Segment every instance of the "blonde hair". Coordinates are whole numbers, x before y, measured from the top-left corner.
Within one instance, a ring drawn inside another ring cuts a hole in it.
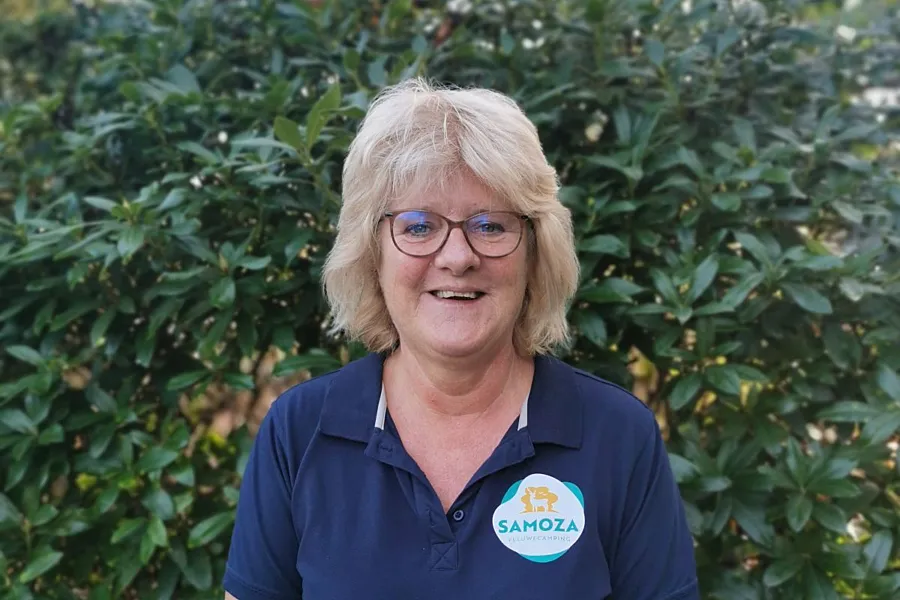
[[[529,240],[529,269],[525,297],[513,336],[517,353],[528,355],[552,352],[571,343],[566,309],[578,286],[579,264],[575,249],[570,211],[559,202],[557,173],[544,157],[536,128],[510,97],[488,89],[463,89],[435,85],[416,77],[383,90],[372,103],[350,148],[343,167],[343,197],[335,242],[325,262],[321,281],[332,312],[331,334],[340,332],[363,343],[370,352],[386,352],[398,345],[398,336],[385,305],[376,273],[381,251],[377,235],[378,224],[389,203],[417,186],[444,186],[454,174],[465,171],[519,212],[531,218],[533,231]]]

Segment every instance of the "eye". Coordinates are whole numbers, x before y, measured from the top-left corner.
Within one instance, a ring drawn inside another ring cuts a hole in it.
[[[413,223],[405,227],[404,232],[405,234],[416,235],[414,236],[427,235],[430,231],[430,224],[423,222],[418,223]]]
[[[505,229],[501,223],[488,220],[479,220],[472,224],[471,231],[481,234],[497,234],[504,233]]]

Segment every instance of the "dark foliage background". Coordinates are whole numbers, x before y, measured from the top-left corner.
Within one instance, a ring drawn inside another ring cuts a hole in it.
[[[219,586],[244,461],[256,426],[274,397],[289,385],[360,355],[361,348],[322,336],[328,317],[317,280],[338,210],[342,156],[369,101],[381,87],[413,74],[500,89],[516,98],[534,120],[564,186],[560,195],[575,214],[584,278],[570,315],[579,339],[564,359],[627,386],[654,408],[664,430],[696,539],[704,598],[720,600],[874,598],[900,597],[900,468],[896,459],[900,424],[900,185],[897,160],[900,109],[868,102],[878,90],[900,87],[900,19],[895,8],[853,30],[803,19],[829,6],[786,1],[530,0],[473,3],[455,13],[429,2],[161,0],[74,10],[0,25],[0,489],[0,598],[221,598]]]

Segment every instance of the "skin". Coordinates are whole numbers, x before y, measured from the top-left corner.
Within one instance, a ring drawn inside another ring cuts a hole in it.
[[[515,252],[504,258],[483,258],[474,252],[459,229],[454,230],[441,250],[430,257],[411,257],[399,252],[392,242],[386,220],[379,229],[382,258],[378,274],[385,301],[400,338],[400,347],[384,363],[384,383],[390,412],[406,450],[422,469],[447,511],[474,472],[491,453],[517,415],[532,383],[533,359],[518,355],[513,344],[513,330],[523,301],[527,279],[527,250],[524,238]],[[411,194],[392,203],[390,209],[417,208],[438,212],[453,220],[462,220],[486,209],[509,210],[473,178],[463,173],[442,190]],[[429,291],[440,289],[485,291],[485,296],[471,304],[437,299]],[[239,600],[226,592],[225,600]]]
[[[518,356],[513,345],[513,332],[527,284],[527,249],[524,240],[513,254],[500,258],[484,258],[473,252],[460,229],[454,229],[441,251],[429,257],[410,257],[394,248],[386,222],[379,233],[382,252],[379,277],[387,307],[398,332],[401,347],[384,362],[384,382],[389,408],[405,448],[427,476],[446,510],[478,467],[488,457],[518,413],[532,381],[533,363],[530,357]],[[395,201],[390,208],[425,208],[459,221],[487,209],[507,209],[473,178],[462,174],[443,189]],[[436,299],[429,291],[441,289],[484,291],[485,296],[474,302],[459,302]]]
[[[421,372],[429,384],[454,399],[431,398],[443,412],[456,413],[468,411],[460,403],[484,382],[487,373],[495,367],[509,368],[516,358],[511,336],[523,301],[527,279],[527,248],[524,240],[512,255],[501,258],[484,258],[475,253],[466,241],[462,231],[455,229],[441,250],[430,257],[410,257],[397,250],[391,241],[388,223],[383,221],[379,230],[382,258],[379,268],[379,279],[387,307],[400,338],[400,350],[392,355],[389,361],[404,363],[407,370]],[[414,207],[428,209],[456,220],[467,218],[485,209],[509,210],[471,176],[460,174],[443,189],[424,193],[412,193],[392,203],[390,209]],[[485,296],[474,302],[461,302],[436,298],[429,292],[437,289],[465,289],[485,292]]]

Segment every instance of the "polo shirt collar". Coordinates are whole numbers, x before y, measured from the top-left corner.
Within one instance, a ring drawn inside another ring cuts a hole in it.
[[[555,357],[541,355],[535,358],[535,373],[525,412],[525,429],[533,443],[550,443],[578,449],[582,444],[584,399],[579,391],[573,369]],[[360,359],[351,362],[335,373],[327,390],[319,426],[323,433],[364,443],[368,443],[376,430],[382,386],[382,370],[385,354],[371,353]]]

